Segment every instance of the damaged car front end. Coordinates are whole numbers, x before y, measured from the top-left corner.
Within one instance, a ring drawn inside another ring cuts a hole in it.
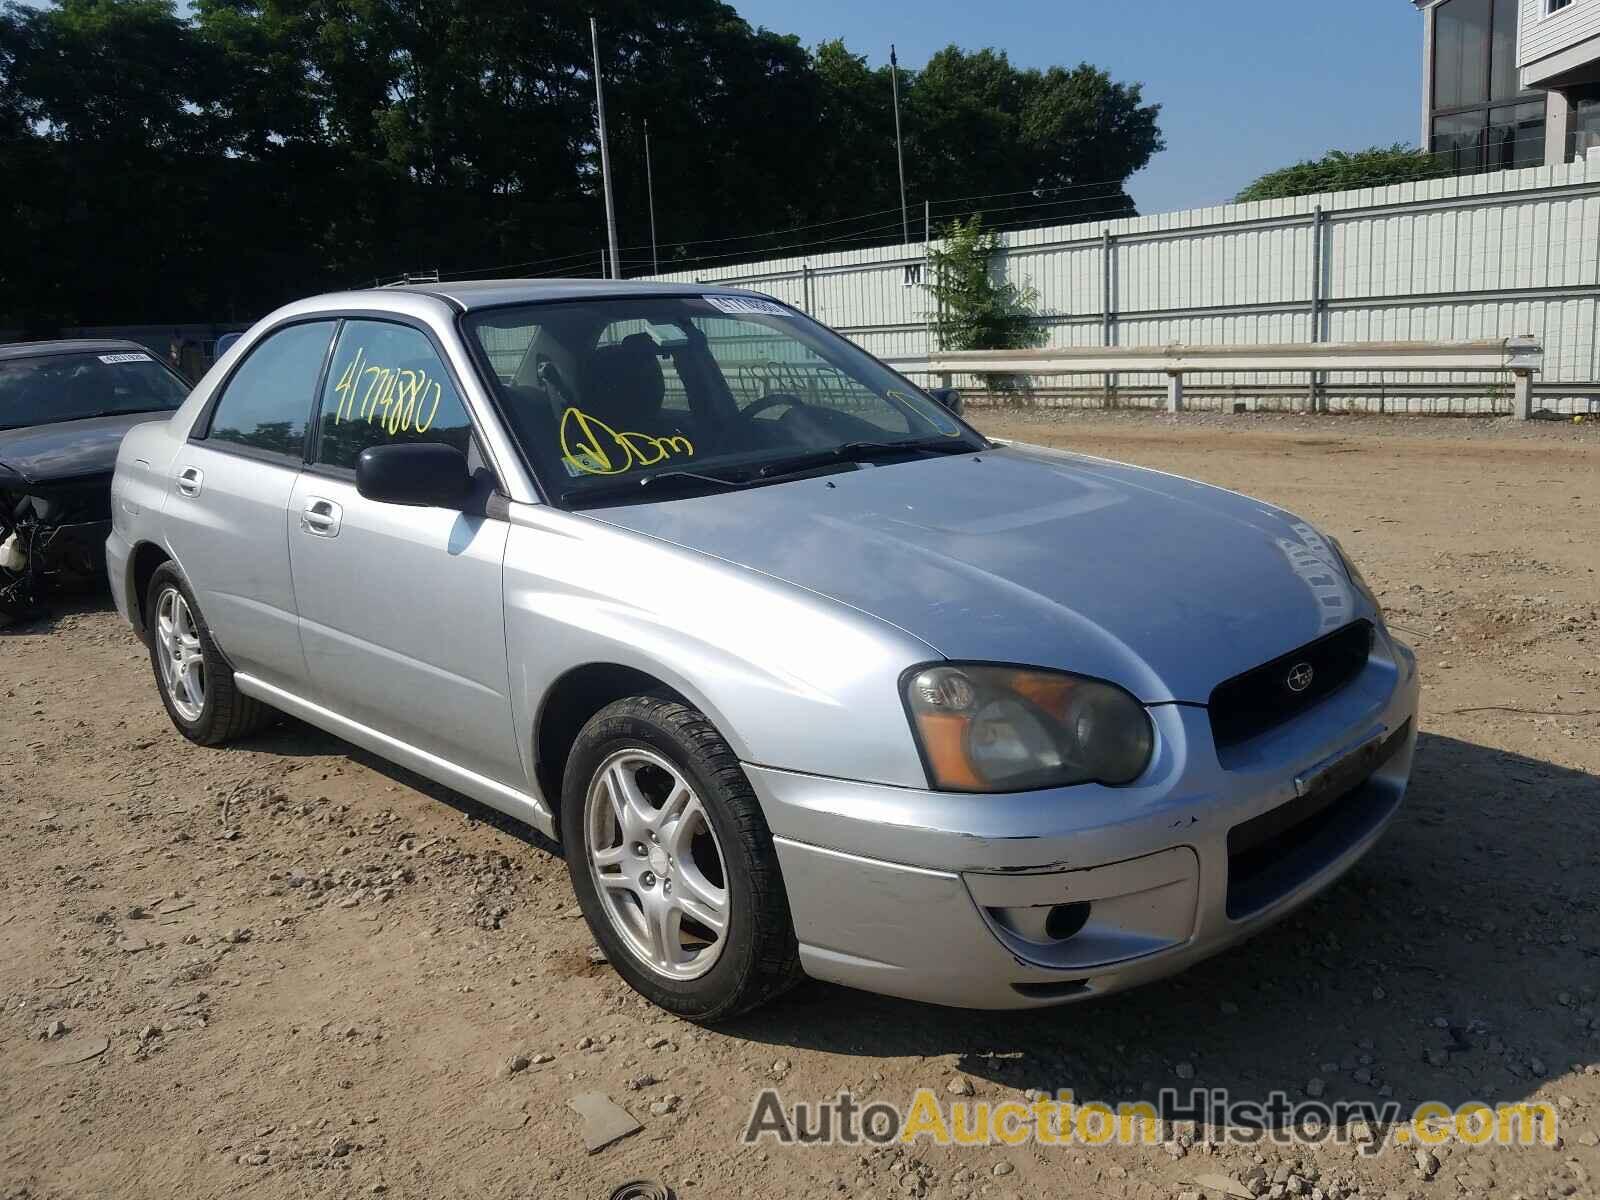
[[[103,572],[103,545],[110,528],[109,475],[101,474],[84,479],[59,482],[30,482],[0,466],[0,615],[18,618],[36,611],[44,594],[94,582]]]
[[[19,619],[34,614],[48,594],[94,583],[104,575],[104,541],[110,530],[112,469],[122,437],[133,425],[166,416],[182,402],[188,383],[137,344],[119,341],[72,341],[0,346],[0,618]]]

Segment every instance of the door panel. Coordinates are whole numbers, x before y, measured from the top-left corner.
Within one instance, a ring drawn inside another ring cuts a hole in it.
[[[163,530],[216,641],[233,666],[293,691],[305,685],[305,662],[300,645],[288,551],[288,500],[303,463],[306,433],[320,375],[333,338],[335,321],[323,319],[287,323],[257,339],[220,389],[199,440],[186,442],[171,465],[163,516]]]
[[[299,470],[289,466],[214,450],[204,443],[188,442],[181,448],[170,469],[162,521],[167,539],[219,647],[235,668],[294,690],[301,686],[305,674],[291,582],[286,523],[289,499]]]
[[[313,463],[296,485],[289,506],[290,557],[313,700],[397,739],[501,783],[525,790],[528,776],[513,732],[504,635],[502,564],[509,526],[504,522],[435,507],[377,503],[360,496],[352,479],[362,450],[405,442],[444,442],[473,456],[472,426],[450,370],[425,332],[403,323],[352,318],[341,326],[324,382],[313,429]],[[467,512],[481,513],[494,481],[483,470]]]
[[[313,701],[499,782],[525,789],[528,780],[512,732],[502,598],[502,565],[509,526],[505,522],[441,509],[382,504],[363,499],[349,480],[308,472],[300,476],[289,502],[289,551]]]

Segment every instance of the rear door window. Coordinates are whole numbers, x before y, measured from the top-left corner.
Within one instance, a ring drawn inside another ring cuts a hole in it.
[[[452,378],[428,336],[407,325],[371,320],[349,320],[342,327],[320,398],[315,462],[329,467],[353,469],[361,452],[371,446],[438,441],[469,453],[472,441],[471,422]]]
[[[308,417],[335,324],[330,320],[291,325],[268,335],[250,351],[249,356],[228,381],[214,410],[206,439],[299,460],[303,457]]]

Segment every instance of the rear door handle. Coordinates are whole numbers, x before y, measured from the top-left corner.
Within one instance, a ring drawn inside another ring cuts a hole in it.
[[[342,517],[341,507],[336,503],[328,499],[316,497],[308,497],[301,514],[301,528],[306,532],[315,536],[334,537],[339,533]]]
[[[203,471],[196,467],[190,466],[179,471],[175,480],[177,490],[185,496],[194,497],[199,495],[202,489],[204,476]]]

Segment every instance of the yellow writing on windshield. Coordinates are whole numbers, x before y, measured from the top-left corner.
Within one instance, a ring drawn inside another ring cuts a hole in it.
[[[437,414],[442,394],[442,382],[430,378],[426,370],[401,369],[366,364],[364,348],[358,348],[356,355],[345,367],[334,388],[339,401],[335,414],[335,422],[364,420],[381,427],[390,435],[408,431],[423,433],[431,427]]]
[[[693,456],[694,448],[689,439],[679,434],[657,437],[641,433],[616,431],[602,420],[573,407],[564,410],[560,425],[560,441],[565,462],[578,473],[600,475],[620,474],[632,469],[660,464],[673,455]]]

